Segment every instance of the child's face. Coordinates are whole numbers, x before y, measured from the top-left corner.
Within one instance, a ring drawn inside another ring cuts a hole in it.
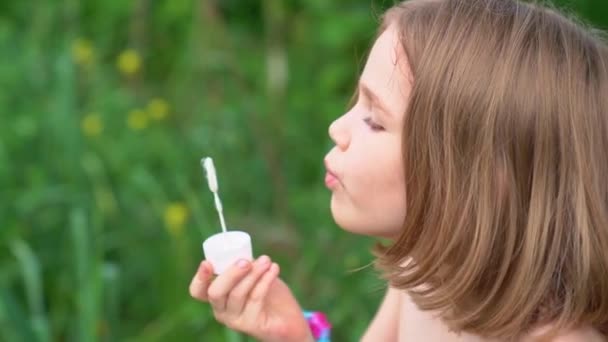
[[[358,101],[352,109],[334,121],[329,128],[329,135],[336,145],[326,156],[325,161],[328,172],[325,184],[332,190],[331,209],[334,220],[344,229],[354,233],[391,238],[398,237],[405,215],[405,184],[401,145],[403,117],[411,90],[410,73],[405,56],[399,42],[397,30],[392,24],[378,38],[374,44],[360,79]]]

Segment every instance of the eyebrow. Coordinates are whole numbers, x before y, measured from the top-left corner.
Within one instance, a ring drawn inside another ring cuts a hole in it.
[[[373,105],[379,109],[387,116],[390,118],[392,115],[390,111],[388,109],[376,94],[364,83],[360,81],[358,85],[359,91],[361,93],[368,99],[372,102]]]

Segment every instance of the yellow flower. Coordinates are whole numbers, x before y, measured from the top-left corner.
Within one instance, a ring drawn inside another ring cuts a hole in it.
[[[133,130],[137,131],[142,130],[146,128],[148,124],[148,118],[143,110],[139,109],[133,109],[135,110],[131,110],[128,114],[127,123],[129,127]]]
[[[181,235],[185,223],[188,217],[188,209],[183,202],[173,202],[168,205],[165,210],[164,215],[165,226],[167,230],[171,235],[176,236]]]
[[[141,58],[137,51],[133,49],[127,49],[120,54],[117,61],[117,66],[120,72],[128,76],[132,75],[138,72],[141,66]]]
[[[159,121],[163,119],[168,115],[169,107],[166,101],[160,98],[154,98],[148,103],[147,110],[150,117],[154,119]]]
[[[83,66],[89,66],[92,64],[94,57],[94,50],[90,41],[80,38],[73,41],[71,49],[72,57],[77,64]]]
[[[84,134],[89,137],[94,137],[98,136],[102,133],[104,125],[98,113],[92,113],[87,115],[82,119],[81,124],[81,128]]]

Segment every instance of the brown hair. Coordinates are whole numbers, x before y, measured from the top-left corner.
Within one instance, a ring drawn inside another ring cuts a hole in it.
[[[392,245],[375,247],[376,264],[392,286],[406,290],[420,309],[438,311],[443,321],[454,330],[507,339],[516,339],[535,328],[549,323],[556,331],[585,325],[605,330],[608,318],[608,48],[602,34],[553,8],[510,0],[415,0],[398,4],[386,13],[381,30],[392,24],[398,27],[403,48],[414,80],[403,128],[403,154],[406,180],[407,212],[401,236]]]

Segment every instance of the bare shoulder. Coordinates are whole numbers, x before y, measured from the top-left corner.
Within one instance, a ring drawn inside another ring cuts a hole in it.
[[[608,341],[600,332],[596,330],[591,327],[585,327],[578,329],[569,331],[564,333],[559,336],[554,338],[546,342],[608,342]],[[533,342],[545,342],[538,339],[538,334],[533,334],[528,341]]]
[[[598,331],[590,327],[582,329],[573,331],[563,336],[557,338],[552,342],[608,342],[608,340],[601,335]]]

